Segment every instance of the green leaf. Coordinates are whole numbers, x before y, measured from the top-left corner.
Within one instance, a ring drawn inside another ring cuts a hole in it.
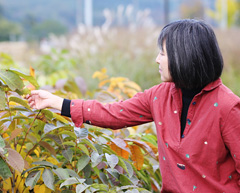
[[[91,185],[91,187],[97,189],[98,191],[102,191],[107,192],[109,188],[108,185],[103,184],[99,184],[95,183]]]
[[[2,52],[1,54],[0,52],[0,58],[1,66],[2,68],[2,64],[8,66],[6,67],[13,66],[15,65],[13,59],[11,58],[12,57],[7,54]]]
[[[100,169],[99,171],[98,167],[94,167],[92,168],[94,172],[94,173],[98,175],[99,177],[100,173]]]
[[[57,144],[62,145],[62,143],[61,138],[57,135],[51,134],[47,134],[46,137],[51,139],[55,141]]]
[[[21,173],[23,171],[24,167],[24,161],[21,155],[16,151],[10,148],[6,148],[8,152],[8,155],[6,161],[12,168],[20,172]]]
[[[16,69],[11,68],[11,69],[8,70],[18,75],[28,81],[34,86],[35,86],[37,90],[39,88],[39,86],[36,80],[33,76],[27,75],[23,73]]]
[[[103,154],[103,150],[102,146],[96,143],[94,145],[97,150],[99,154]]]
[[[69,148],[67,149],[62,151],[63,156],[69,161],[71,162],[73,155],[73,151]]]
[[[2,179],[4,180],[9,179],[7,178],[12,177],[12,174],[8,166],[2,158],[0,156],[0,177],[4,178]]]
[[[143,135],[141,139],[141,140],[149,142],[156,146],[157,146],[157,139],[156,135],[150,134],[146,134],[148,135]]]
[[[109,183],[107,177],[105,173],[101,172],[99,174],[99,178],[100,178],[103,184],[108,184]]]
[[[47,124],[49,123],[45,124],[44,128],[44,132],[45,134],[58,128],[58,127],[52,124]]]
[[[14,96],[10,96],[9,98],[9,102],[10,101],[17,103],[30,110],[31,110],[31,109],[27,103],[22,99]]]
[[[24,174],[28,172],[36,169],[45,168],[45,166],[36,166],[31,168],[30,168],[24,171],[23,171],[21,175],[23,176]]]
[[[57,120],[67,124],[68,122],[68,120],[67,120],[63,117],[62,116],[55,113],[53,113],[53,118],[57,119]]]
[[[3,138],[0,136],[0,148],[4,148],[5,147],[5,143]]]
[[[126,161],[124,159],[124,162],[127,168],[128,174],[129,172],[129,177],[132,177],[134,172],[132,167],[131,164],[130,164]]]
[[[42,176],[44,183],[49,189],[53,190],[55,189],[54,184],[54,177],[52,171],[49,169],[45,169],[43,172]]]
[[[105,139],[105,137],[100,136],[96,138],[96,141],[100,144],[107,144],[108,140]]]
[[[113,134],[113,131],[108,129],[101,129],[100,132],[104,134],[109,135],[109,136]]]
[[[130,178],[131,176],[128,170],[127,166],[124,161],[121,157],[119,157],[119,161],[118,165],[122,167],[127,173],[129,176]],[[129,163],[129,165],[130,165],[130,164]],[[133,171],[133,170],[132,169],[132,171]],[[133,174],[133,173],[132,172],[132,174]]]
[[[15,106],[17,107],[11,107],[10,110],[13,111],[20,111],[27,112],[25,111],[29,112],[29,110],[20,106]]]
[[[14,115],[13,120],[18,119],[22,120],[24,119],[28,120],[26,119],[30,119],[30,118],[25,116],[19,115],[16,116],[15,117]]]
[[[80,179],[73,177],[66,179],[60,186],[61,189],[63,186],[67,186],[75,184],[81,184],[86,180],[84,179]]]
[[[31,164],[37,165],[48,166],[52,168],[56,168],[59,167],[47,161],[36,161],[38,162],[34,162]]]
[[[76,144],[72,141],[65,141],[67,142],[63,142],[62,145],[72,146],[76,146]]]
[[[93,151],[91,155],[92,168],[93,167],[94,167],[98,165],[102,160],[103,154],[101,155],[100,156],[97,152]]]
[[[74,127],[74,131],[77,137],[78,138],[82,139],[87,137],[88,135],[88,130],[86,128],[82,128]]]
[[[122,185],[126,186],[127,185],[131,185],[132,183],[130,179],[124,175],[122,174],[120,174],[120,179],[119,180]]]
[[[56,169],[51,170],[57,175],[60,180],[65,180],[69,178],[69,174],[67,170],[68,169],[58,168]]]
[[[140,193],[151,193],[151,192],[143,188],[138,188],[136,189],[140,191]]]
[[[121,189],[124,190],[136,188],[138,187],[134,185],[128,185],[126,186],[121,186]]]
[[[89,152],[85,145],[81,144],[78,144],[78,146],[83,152],[89,156]]]
[[[79,158],[77,164],[77,168],[79,173],[89,162],[90,160],[90,157],[87,155],[85,154]]]
[[[105,170],[115,178],[118,180],[119,178],[119,173],[116,169],[111,169],[109,168]]]
[[[82,139],[80,143],[82,144],[86,144],[87,145],[95,151],[98,152],[96,148],[94,146],[89,139],[84,139],[86,138]]]
[[[13,91],[15,91],[17,89],[22,89],[24,86],[22,79],[16,74],[8,70],[0,70],[0,79]]]
[[[117,164],[118,164],[119,160],[117,156],[113,154],[111,155],[110,155],[106,153],[105,152],[105,156],[107,160],[107,162],[112,169],[114,169]]]
[[[29,88],[24,87],[22,90],[16,89],[16,91],[14,92],[16,92],[20,95],[24,95],[31,94],[31,90],[27,89]]]
[[[50,110],[42,109],[41,112],[42,113],[48,118],[51,120],[53,118],[53,114]]]
[[[6,106],[5,97],[5,93],[2,87],[0,87],[0,110],[5,110],[5,104]]]
[[[30,189],[34,189],[33,188],[37,183],[38,179],[39,180],[41,173],[41,171],[37,170],[30,172],[27,177],[25,181],[25,185],[28,186],[30,186]]]
[[[73,131],[64,131],[57,133],[61,135],[62,134],[70,136],[73,138],[74,138],[74,141],[77,137]]]
[[[91,186],[89,185],[88,185],[84,183],[82,184],[78,184],[76,187],[76,193],[81,193],[87,189],[87,188]]]
[[[80,177],[74,170],[68,169],[67,168],[68,174],[71,176],[69,177],[73,177],[80,178]]]
[[[68,92],[72,92],[77,94],[79,98],[82,98],[82,94],[79,87],[78,86],[76,82],[73,78],[69,78],[71,79],[68,79],[64,86],[64,90]]]

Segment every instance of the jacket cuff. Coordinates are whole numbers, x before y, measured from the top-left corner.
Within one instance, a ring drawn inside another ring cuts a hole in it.
[[[61,115],[69,117],[71,117],[70,110],[70,108],[71,100],[68,99],[64,99],[62,106]]]
[[[80,127],[83,123],[83,104],[84,100],[80,99],[74,99],[76,100],[71,100],[70,109],[71,118],[74,123],[76,127]]]

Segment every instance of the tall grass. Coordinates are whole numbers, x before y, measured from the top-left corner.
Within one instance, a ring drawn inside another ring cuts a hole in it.
[[[58,50],[66,49],[69,50],[60,56],[52,52],[47,55],[48,60],[41,58],[41,62],[36,63],[35,66],[40,75],[43,69],[42,76],[46,76],[52,71],[46,70],[46,66],[53,68],[53,71],[59,72],[62,68],[66,74],[66,75],[71,76],[81,75],[87,83],[90,89],[97,87],[97,82],[91,78],[94,72],[104,67],[107,68],[108,74],[111,76],[122,76],[127,77],[140,85],[144,89],[160,83],[160,76],[158,70],[158,66],[155,62],[155,59],[158,52],[157,39],[161,29],[157,27],[141,28],[110,28],[106,30],[98,27],[92,28],[88,28],[81,26],[76,33],[72,34],[71,36],[58,38],[53,35],[50,39],[51,44]],[[240,51],[239,46],[240,44],[239,29],[222,31],[217,29],[215,31],[223,54],[225,65],[222,77],[224,83],[238,95],[240,96]],[[54,60],[58,56],[61,60],[56,63]]]

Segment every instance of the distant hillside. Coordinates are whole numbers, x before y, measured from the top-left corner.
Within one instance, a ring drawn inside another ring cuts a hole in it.
[[[26,40],[41,39],[50,33],[54,33],[58,35],[68,32],[76,28],[77,22],[83,22],[84,10],[84,0],[0,0],[0,20],[2,16],[10,22],[14,23],[16,25],[20,26],[22,32],[21,37]],[[206,7],[213,7],[215,1],[201,0],[177,0],[173,1],[157,0],[92,0],[93,4],[93,25],[101,25],[106,21],[102,11],[107,8],[116,14],[119,5],[124,5],[124,13],[126,16],[126,7],[130,4],[134,6],[133,17],[136,17],[138,10],[142,11],[146,9],[150,9],[150,18],[155,24],[162,25],[164,24],[164,2],[169,2],[169,21],[182,18],[181,17],[187,18],[190,15],[196,14],[198,18],[202,18],[206,19],[204,13],[201,12],[201,6]],[[193,8],[187,6],[192,5],[197,2],[200,6]],[[8,32],[8,36],[11,36],[12,32]],[[182,10],[186,11],[184,15],[182,14]],[[182,5],[184,2],[184,9],[183,9]],[[127,23],[123,21],[123,25]],[[15,35],[17,37],[19,33]]]
[[[10,20],[20,22],[24,22],[28,16],[34,18],[38,21],[42,21],[47,19],[58,20],[60,21],[69,28],[73,28],[76,24],[76,20],[77,0],[66,0],[68,1],[62,0],[63,1],[57,0],[20,0],[22,1],[16,0],[0,0],[1,3],[4,9],[4,15]],[[102,12],[104,8],[108,8],[112,10],[117,10],[117,6],[120,4],[125,6],[125,7],[129,4],[133,4],[137,10],[138,9],[143,10],[147,8],[151,9],[152,13],[152,16],[156,19],[157,23],[162,22],[162,1],[152,0],[93,0],[94,25],[100,25],[104,22],[104,18]],[[80,10],[82,13],[79,13],[82,17],[83,12],[84,0],[78,0],[78,5],[81,5]]]

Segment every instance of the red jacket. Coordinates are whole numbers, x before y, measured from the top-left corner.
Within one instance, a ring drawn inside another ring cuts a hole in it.
[[[142,124],[143,123],[154,121],[157,129],[159,160],[162,177],[162,192],[180,192],[184,193],[193,192],[209,193],[220,192],[240,192],[240,98],[235,95],[218,79],[208,85],[198,94],[193,99],[189,107],[187,118],[187,123],[182,138],[180,136],[181,129],[180,123],[182,104],[182,97],[181,90],[175,87],[174,83],[162,83],[136,95],[132,98],[122,102],[118,102],[111,104],[102,104],[94,100],[72,100],[71,105],[71,116],[73,121],[77,127],[81,126],[84,121],[93,125],[115,129]]]

